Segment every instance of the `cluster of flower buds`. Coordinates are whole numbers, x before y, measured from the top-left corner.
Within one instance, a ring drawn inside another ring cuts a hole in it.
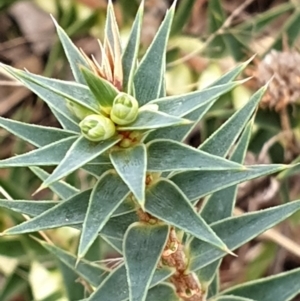
[[[135,98],[128,94],[121,92],[115,98],[112,105],[109,116],[105,116],[99,112],[99,114],[95,114],[77,104],[75,104],[72,102],[68,102],[68,107],[74,115],[83,120],[79,124],[82,134],[86,138],[91,141],[97,142],[108,139],[115,135],[116,131],[116,126],[121,125],[127,125],[135,121],[138,115],[138,109],[139,109],[137,100]]]

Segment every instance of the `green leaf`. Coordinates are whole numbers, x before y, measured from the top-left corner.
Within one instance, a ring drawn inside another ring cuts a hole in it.
[[[123,238],[126,231],[129,226],[135,222],[139,220],[138,219],[136,212],[131,212],[120,216],[120,215],[110,218],[110,219],[106,224],[100,234],[102,235],[102,234],[108,237],[117,239],[122,243]],[[122,246],[121,249],[121,254],[122,252]]]
[[[78,279],[78,274],[76,274],[73,270],[63,263],[63,262],[59,261],[58,264],[58,269],[61,275],[63,281],[62,285],[64,288],[65,293],[67,300],[78,300],[78,298],[83,298],[85,295],[85,288],[82,284],[77,281]]]
[[[57,33],[64,49],[66,55],[71,67],[72,72],[76,81],[80,83],[85,84],[85,81],[80,71],[80,66],[83,66],[89,68],[88,62],[85,59],[78,49],[73,43],[66,33],[58,24],[54,18],[52,17],[54,23],[57,31]]]
[[[181,125],[180,127],[176,127],[160,128],[154,131],[151,131],[148,135],[144,141],[146,143],[155,139],[169,139],[177,141],[184,141],[185,137],[187,137],[190,132],[196,127],[198,123],[215,102],[217,99],[214,100],[200,107],[194,111],[190,113],[185,116],[188,120],[192,120],[195,122],[191,124]]]
[[[201,213],[202,218],[209,224],[225,218],[231,216],[233,208],[235,203],[236,195],[237,185],[235,185],[222,190],[218,191],[213,194],[207,199],[202,208]],[[244,158],[247,150],[251,134],[252,124],[251,120],[248,125],[244,131],[234,151],[231,156],[231,160],[238,163],[243,163]]]
[[[145,104],[151,100],[156,99],[159,95],[161,88],[162,83],[161,76],[164,70],[164,62],[166,50],[167,43],[174,14],[175,8],[175,1],[171,9],[167,13],[164,20],[161,25],[155,37],[143,58],[139,65],[134,77],[135,95],[140,105],[141,106]]]
[[[237,86],[241,84],[241,82],[230,82],[225,84],[209,87],[203,90],[190,93],[178,96],[171,96],[153,100],[149,103],[156,104],[159,106],[159,111],[163,112],[167,114],[182,117],[186,115],[204,105],[212,101],[231,90]]]
[[[43,241],[38,240],[41,245],[51,253],[58,259],[74,271],[74,272],[94,286],[99,286],[103,281],[109,273],[109,270],[99,266],[99,265],[95,264],[83,259],[78,260],[78,258],[72,254],[55,246],[56,245],[51,245]]]
[[[56,228],[71,225],[81,224],[85,218],[85,214],[87,210],[91,190],[87,190],[69,198],[68,200],[61,202],[57,205],[46,211],[45,211],[34,218],[21,224],[11,228],[5,231],[6,234],[11,234],[28,233],[46,229]],[[31,212],[27,214],[32,215]],[[42,207],[37,205],[38,208]]]
[[[9,132],[17,136],[25,141],[30,143],[33,145],[38,147],[47,145],[54,142],[76,135],[77,133],[75,132],[64,130],[57,128],[43,126],[25,123],[6,118],[0,117],[0,126],[5,129]]]
[[[54,109],[68,120],[72,124],[74,124],[74,126],[78,124],[78,120],[71,112],[67,107],[65,98],[55,93],[53,93],[48,89],[37,84],[31,81],[25,81],[22,77],[18,75],[19,72],[15,72],[11,73],[12,71],[10,73],[17,79],[21,82],[29,89],[42,99],[51,109]],[[0,67],[5,67],[5,68],[8,72],[11,70],[15,70],[9,67],[9,68],[6,66],[0,63]],[[17,68],[16,70],[19,71]]]
[[[126,269],[127,273],[129,290],[129,297],[130,301],[144,301],[146,298],[147,292],[149,288],[152,277],[159,261],[167,240],[169,232],[169,227],[163,224],[159,225],[152,225],[140,222],[131,225],[126,232],[123,243],[124,256]]]
[[[124,265],[123,265],[112,271],[103,283],[97,289],[91,296],[88,300],[91,301],[98,301],[100,297],[102,301],[123,301],[128,300],[129,296],[129,292],[127,280],[126,269]],[[151,288],[164,280],[168,278],[173,274],[174,270],[166,267],[156,270],[151,281],[150,286]],[[116,283],[118,284],[116,287]]]
[[[110,158],[112,163],[119,175],[129,188],[136,198],[139,203],[143,205],[145,194],[146,171],[147,165],[147,159],[146,148],[144,144],[140,144],[130,148],[113,150],[110,154]]]
[[[175,291],[173,286],[165,283],[166,284],[161,284],[149,290],[146,300],[147,301],[156,301],[160,300],[167,301],[180,301],[180,300]]]
[[[229,289],[221,293],[223,294],[231,294],[239,296],[256,300],[273,301],[288,301],[293,299],[300,291],[300,269],[299,268],[287,272],[281,273],[277,275],[253,281],[236,286]]]
[[[120,36],[116,19],[113,5],[111,1],[108,2],[106,17],[107,15],[105,26],[105,37],[108,41],[112,49],[115,58],[117,58],[121,51],[120,46]]]
[[[57,201],[44,201],[16,200],[10,200],[0,199],[0,207],[2,208],[6,208],[22,214],[26,214],[33,217],[39,215],[48,210],[59,204],[59,202]]]
[[[158,218],[194,236],[219,248],[225,250],[226,246],[198,214],[194,209],[189,201],[181,191],[171,182],[165,179],[161,179],[147,189],[146,194],[145,211]]]
[[[53,172],[44,182],[42,186],[44,188],[66,176],[77,169],[83,166],[103,153],[108,149],[117,143],[121,139],[117,138],[112,138],[98,143],[94,143],[90,141],[83,137],[79,137],[73,144],[68,151],[63,159],[57,167]]]
[[[203,152],[184,144],[170,140],[158,139],[160,140],[155,140],[149,143],[147,146],[148,163],[147,168],[148,171],[167,171],[178,170],[176,171],[185,170],[218,170],[239,169],[243,169],[243,166],[225,159]]]
[[[201,145],[200,149],[206,152],[219,156],[225,156],[234,142],[240,134],[251,117],[266,90],[266,87],[263,87],[253,94],[249,101],[243,108],[239,110],[230,118]]]
[[[140,5],[139,9],[137,13],[129,36],[127,45],[123,53],[122,59],[123,73],[123,90],[130,94],[132,94],[133,79],[137,63],[138,51],[139,50],[140,38],[144,9],[144,2],[142,1]]]
[[[49,188],[55,193],[62,199],[67,199],[76,194],[80,192],[79,191],[78,189],[63,181],[59,181],[61,182],[57,182],[50,185]],[[49,173],[38,167],[30,167],[30,170],[43,181],[49,176]]]
[[[104,108],[108,108],[112,107],[113,102],[114,98],[118,95],[118,91],[111,83],[97,75],[96,76],[93,72],[86,68],[81,68],[82,73],[90,90],[93,94],[99,105],[105,110]]]
[[[244,298],[236,296],[231,295],[229,296],[221,296],[211,299],[208,300],[210,301],[255,301],[255,300],[247,298]]]
[[[40,148],[17,156],[2,160],[0,160],[0,168],[13,167],[28,166],[32,166],[36,165],[41,166],[50,166],[59,164],[66,154],[69,149],[76,140],[77,137],[69,137],[47,145]]]
[[[216,273],[219,269],[220,268],[221,260],[217,260],[202,268],[196,271],[195,273],[201,284],[201,288],[205,291],[209,291],[210,290],[212,285],[213,285],[213,281],[217,275],[217,273]]]
[[[47,90],[47,94],[53,94],[53,98],[58,95],[64,98],[72,101],[95,113],[99,113],[99,108],[97,102],[88,87],[84,85],[74,82],[55,79],[45,77],[31,73],[27,71],[27,72],[7,66],[3,66],[7,71],[19,79],[29,88],[31,82],[38,85]],[[45,96],[44,95],[43,100]]]
[[[129,192],[127,186],[121,179],[114,171],[109,171],[102,176],[98,181],[93,189],[89,200],[89,204],[83,225],[78,250],[78,255],[81,259],[84,256],[92,244],[97,237],[99,233],[111,216],[125,198]]]
[[[61,125],[63,129],[71,131],[78,133],[80,132],[80,129],[78,123],[70,120],[70,119],[67,118],[59,112],[53,107],[49,107],[55,117],[58,121],[60,125]]]
[[[234,250],[245,243],[256,237],[268,229],[272,227],[288,217],[300,209],[300,201],[295,201],[290,203],[259,211],[258,212],[248,213],[235,217],[231,217],[212,224],[211,227],[215,232],[226,244],[230,250]],[[225,256],[225,252],[218,249],[214,248],[209,244],[194,238],[190,244],[190,269],[193,271],[197,270]]]
[[[245,170],[221,171],[192,171],[184,172],[176,174],[170,178],[183,192],[191,201],[200,199],[199,198],[230,186],[237,184],[263,176],[278,172],[284,170],[288,166],[277,164],[279,165],[274,164],[270,165],[265,165],[247,166]]]
[[[226,218],[232,215],[232,211],[234,207],[236,197],[237,185],[235,185],[216,192],[209,197],[205,202],[202,208],[201,213],[201,217],[209,224]],[[235,162],[242,163],[244,159],[250,138],[252,125],[252,121],[250,121],[248,125],[244,131],[230,159]],[[202,287],[210,287],[211,282],[212,282],[221,263],[221,260],[218,260],[203,268],[196,272],[197,276],[201,283]]]
[[[179,126],[181,127],[167,128],[162,128],[155,131],[150,132],[148,136],[146,137],[145,142],[148,142],[152,140],[161,138],[170,139],[178,141],[183,141],[198,123],[215,102],[217,99],[210,101],[197,109],[186,115],[184,117],[190,120],[195,120],[194,124],[184,125]],[[246,67],[249,63],[252,58],[247,61],[239,65],[226,73],[211,85],[212,86],[224,85],[235,79]]]
[[[100,165],[96,164],[91,164],[89,163],[85,165],[82,168],[86,171],[92,175],[96,177],[100,177],[107,171],[114,168],[113,167],[111,164],[104,164]]]
[[[154,111],[143,109],[144,110],[140,110],[137,118],[135,121],[128,125],[122,126],[118,126],[117,130],[124,131],[143,130],[154,129],[178,125],[182,125],[191,123],[191,121],[163,113],[158,111]]]
[[[215,273],[214,277],[211,282],[208,288],[207,295],[207,299],[208,299],[214,296],[219,292],[220,282],[219,275],[219,271],[216,272],[218,273]],[[197,276],[197,273],[196,274]]]

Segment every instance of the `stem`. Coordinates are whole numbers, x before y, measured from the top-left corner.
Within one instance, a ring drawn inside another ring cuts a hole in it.
[[[171,228],[169,238],[165,249],[162,255],[162,259],[163,263],[167,265],[176,269],[176,271],[170,280],[175,285],[177,293],[180,298],[185,301],[204,301],[204,295],[202,290],[201,285],[195,273],[187,271],[187,260],[186,255],[184,251],[184,245],[178,239],[174,228]]]

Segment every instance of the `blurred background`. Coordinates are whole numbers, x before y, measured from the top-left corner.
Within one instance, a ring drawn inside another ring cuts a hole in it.
[[[168,95],[173,95],[201,89],[209,85],[221,75],[241,62],[255,56],[243,74],[243,78],[250,78],[246,83],[220,98],[185,142],[196,147],[222,124],[234,111],[244,105],[252,93],[273,78],[257,112],[250,145],[245,164],[288,163],[300,161],[300,43],[300,0],[179,0],[168,46],[166,83]],[[72,76],[61,47],[56,36],[51,13],[75,43],[89,55],[99,56],[98,39],[102,40],[107,2],[103,0],[0,0],[0,62],[49,77],[72,80]],[[77,300],[84,297],[88,288],[64,263],[59,263],[29,235],[8,237],[0,237],[0,301],[50,301]],[[222,263],[220,277],[221,289],[246,281],[292,269],[300,266],[300,214],[296,214],[275,228],[237,250],[238,258],[226,257]],[[239,186],[235,214],[269,207],[297,199],[300,195],[299,168],[292,168],[287,172],[245,183]],[[33,94],[0,70],[0,116],[6,117],[21,121],[50,126],[59,126],[49,109]],[[40,184],[40,180],[28,169],[22,168],[0,170],[0,198],[48,200],[57,198],[49,191],[45,190],[35,196],[31,196]],[[157,30],[172,0],[146,0],[140,55],[144,53]],[[113,1],[122,39],[125,46],[131,25],[140,2],[136,0]],[[0,129],[0,159],[31,150],[31,146],[8,134],[4,129]],[[46,231],[52,241],[62,248],[74,253],[78,239],[78,231],[70,228]],[[118,256],[105,241],[99,239],[86,257],[96,262],[100,257],[109,258]],[[24,220],[22,216],[0,208],[0,231]],[[68,182],[81,189],[89,187],[91,179],[81,171],[68,177]],[[293,300],[300,300],[300,295]]]

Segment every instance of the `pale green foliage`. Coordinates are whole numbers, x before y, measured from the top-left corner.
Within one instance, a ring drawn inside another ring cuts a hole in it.
[[[245,106],[236,112],[196,150],[182,142],[219,97],[243,82],[234,81],[248,63],[241,64],[224,75],[208,88],[183,95],[168,97],[164,93],[165,53],[175,8],[169,10],[155,38],[139,64],[137,59],[143,12],[143,2],[133,25],[128,45],[121,54],[119,44],[120,39],[111,3],[109,4],[103,49],[104,61],[100,64],[90,61],[74,45],[60,26],[55,22],[58,34],[70,64],[76,82],[61,81],[42,77],[4,65],[0,65],[47,103],[64,129],[58,129],[26,124],[0,117],[0,126],[37,147],[30,152],[0,161],[0,168],[27,166],[43,181],[41,188],[48,187],[59,197],[60,201],[0,200],[0,206],[31,216],[29,220],[6,230],[5,235],[27,233],[66,226],[82,229],[77,256],[71,254],[43,241],[38,242],[81,278],[95,289],[85,300],[94,301],[136,301],[181,300],[183,292],[169,281],[179,267],[168,262],[168,257],[178,250],[186,257],[182,271],[199,279],[202,291],[184,290],[186,294],[202,294],[201,300],[206,300],[206,292],[212,287],[209,300],[230,301],[268,300],[287,301],[300,291],[299,281],[300,271],[296,270],[270,278],[240,285],[223,292],[218,292],[217,274],[221,259],[230,252],[277,224],[300,209],[300,201],[295,201],[264,210],[235,217],[231,215],[235,204],[237,184],[251,179],[288,169],[286,165],[266,165],[244,166],[243,161],[249,143],[255,111],[264,92],[265,87],[256,92]],[[83,258],[99,235],[124,257],[120,265],[112,269],[93,263]],[[96,178],[96,183],[83,192],[60,179],[81,168]],[[207,197],[200,213],[194,204],[201,197]],[[50,175],[37,166],[57,166]],[[234,149],[229,159],[225,159],[234,144]]]

